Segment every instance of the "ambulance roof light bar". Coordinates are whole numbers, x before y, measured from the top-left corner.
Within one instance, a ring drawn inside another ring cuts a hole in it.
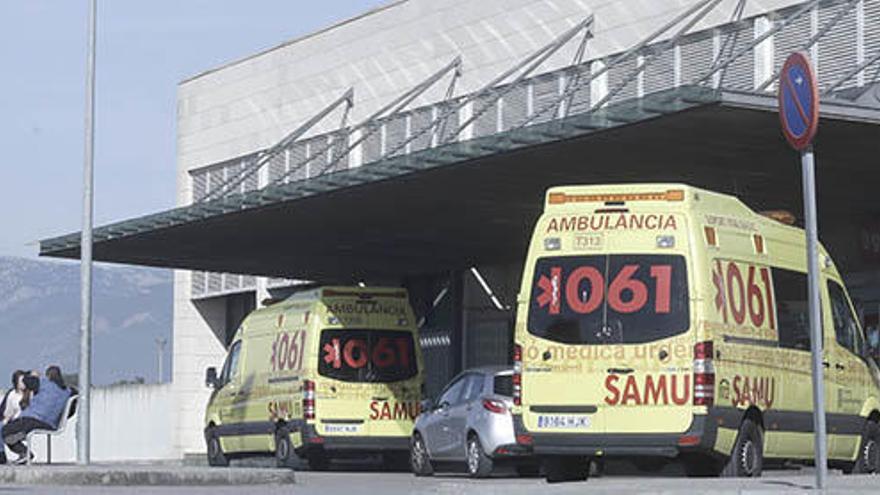
[[[555,205],[570,203],[598,202],[609,203],[607,202],[622,203],[629,201],[659,201],[678,202],[683,201],[685,195],[684,190],[678,189],[673,189],[662,192],[624,193],[571,194],[562,192],[553,192],[548,195],[548,204]]]

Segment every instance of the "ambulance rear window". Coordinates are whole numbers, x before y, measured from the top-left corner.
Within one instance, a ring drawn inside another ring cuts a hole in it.
[[[318,369],[320,375],[348,382],[369,382],[374,383],[399,381],[411,378],[417,374],[417,366],[412,332],[391,330],[327,329],[321,332]]]
[[[609,255],[575,256],[542,258],[537,261],[532,282],[532,291],[527,324],[530,333],[539,337],[562,343],[595,345],[610,344],[633,344],[650,342],[670,337],[685,332],[689,327],[689,298],[685,257],[678,255],[613,254]]]

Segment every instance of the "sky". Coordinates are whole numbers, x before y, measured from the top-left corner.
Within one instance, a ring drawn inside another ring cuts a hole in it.
[[[384,4],[387,0],[321,0],[99,0],[97,58],[95,152],[95,226],[173,207],[175,186],[176,94],[178,82],[203,71],[246,56]],[[36,257],[40,239],[79,231],[82,219],[81,205],[84,129],[87,17],[89,0],[0,0],[0,255]]]

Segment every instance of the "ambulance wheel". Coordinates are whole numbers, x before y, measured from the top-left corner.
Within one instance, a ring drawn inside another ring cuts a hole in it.
[[[294,469],[298,458],[295,453],[293,445],[290,439],[290,430],[285,426],[281,426],[277,429],[275,441],[275,447],[276,466],[280,468],[285,468]]]
[[[545,473],[545,478],[548,483],[564,482],[569,481],[583,481],[588,479],[591,467],[591,461],[587,458],[575,456],[553,456],[545,459],[543,465]]]
[[[315,471],[325,471],[329,469],[330,462],[327,456],[320,451],[309,453],[306,459],[310,470]]]
[[[429,476],[433,475],[433,467],[426,447],[423,438],[419,433],[415,433],[412,438],[410,452],[410,466],[414,475],[418,477]]]
[[[867,421],[859,445],[859,451],[858,456],[855,462],[844,469],[844,472],[856,474],[869,474],[880,473],[880,425],[874,421]]]
[[[467,458],[467,464],[468,474],[473,478],[484,478],[490,476],[493,470],[493,461],[484,451],[479,438],[476,433],[471,433],[468,437],[466,454]]]
[[[223,451],[219,436],[215,432],[212,427],[206,432],[207,458],[209,466],[216,467],[225,467],[229,466],[229,460]]]
[[[759,425],[749,418],[745,418],[740,427],[732,452],[721,473],[721,477],[761,477],[763,465],[763,433]]]

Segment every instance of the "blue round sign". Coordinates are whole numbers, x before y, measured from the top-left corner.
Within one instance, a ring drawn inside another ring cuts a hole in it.
[[[779,79],[778,102],[780,119],[783,133],[790,144],[797,150],[803,150],[810,145],[817,131],[819,118],[819,99],[816,78],[808,57],[804,52],[797,52],[790,55],[783,66]]]

